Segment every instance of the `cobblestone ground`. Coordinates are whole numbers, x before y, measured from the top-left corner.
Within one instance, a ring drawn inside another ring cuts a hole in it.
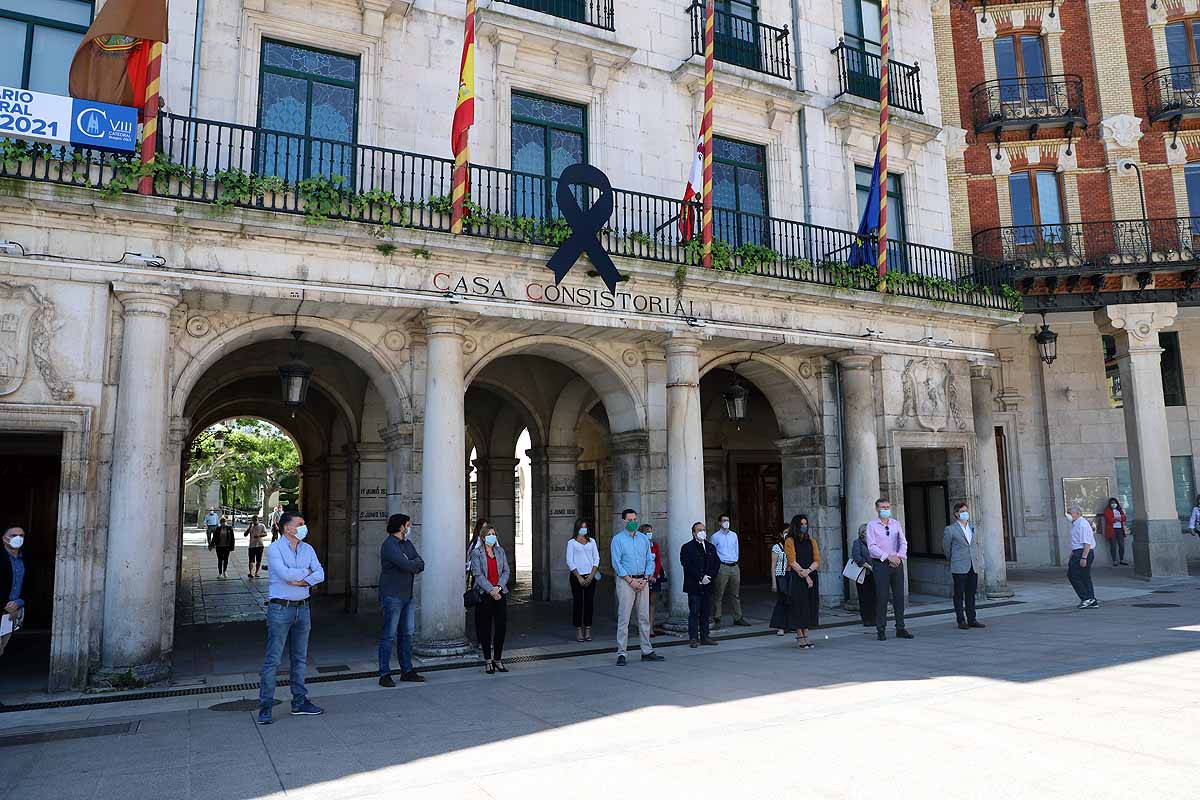
[[[1185,579],[1166,592],[1112,601],[1087,612],[1063,605],[994,610],[985,630],[960,631],[943,616],[915,622],[916,640],[878,642],[858,628],[834,630],[811,651],[799,651],[781,637],[727,641],[717,648],[664,647],[665,662],[616,668],[609,654],[512,664],[510,674],[489,676],[474,668],[431,673],[429,683],[384,690],[365,680],[313,685],[313,699],[328,710],[322,717],[291,717],[278,705],[274,726],[257,727],[246,707],[225,697],[189,697],[95,707],[85,720],[71,721],[67,712],[30,712],[0,733],[0,798],[20,800],[91,798],[439,798],[789,797],[820,798],[1195,798],[1200,728],[1200,582]],[[11,738],[45,730],[130,722],[128,732],[70,740],[19,744]]]

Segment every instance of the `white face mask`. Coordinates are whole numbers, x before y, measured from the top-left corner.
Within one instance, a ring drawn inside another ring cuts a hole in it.
[[[578,530],[578,535],[585,538],[588,534],[588,529],[585,527],[583,527]]]
[[[308,534],[308,530],[307,525],[301,525],[296,528],[295,533],[296,538],[303,541]]]
[[[496,535],[490,534],[484,537],[484,541],[487,545],[493,547],[496,545],[498,540]]]
[[[720,527],[724,530],[728,530],[730,527],[730,522],[727,520],[725,520],[720,523]]]
[[[970,516],[968,512],[964,510],[959,512],[958,516],[959,520],[965,522],[969,520]]]
[[[24,536],[20,535],[13,535],[8,541],[9,545],[14,549],[19,549],[23,546],[24,540]]]
[[[1118,505],[1114,503],[1115,504],[1110,504],[1110,508],[1114,510],[1118,509]]]
[[[646,531],[644,535],[648,538],[648,539],[653,540],[654,535],[653,531]]]
[[[697,541],[704,542],[707,538],[705,530],[697,531],[696,535]]]

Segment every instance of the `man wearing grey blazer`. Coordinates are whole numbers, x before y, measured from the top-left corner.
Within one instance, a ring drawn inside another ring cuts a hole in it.
[[[953,601],[959,629],[984,628],[984,624],[976,620],[976,597],[978,578],[976,567],[983,568],[982,545],[971,522],[967,503],[960,502],[954,505],[955,521],[945,527],[943,535],[943,552],[949,562],[953,580]]]

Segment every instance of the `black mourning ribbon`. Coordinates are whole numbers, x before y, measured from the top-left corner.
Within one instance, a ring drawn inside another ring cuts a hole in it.
[[[558,209],[571,228],[571,233],[549,260],[548,265],[555,275],[555,284],[559,285],[585,251],[610,292],[615,294],[617,284],[621,276],[608,253],[604,249],[596,234],[607,224],[614,208],[614,193],[608,177],[596,167],[582,162],[565,167],[559,178],[556,193]],[[599,190],[599,198],[584,211],[570,188],[575,185],[582,185]]]

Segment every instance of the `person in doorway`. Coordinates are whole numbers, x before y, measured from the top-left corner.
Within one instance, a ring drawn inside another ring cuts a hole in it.
[[[639,529],[651,541],[651,550],[655,560],[655,572],[650,581],[649,613],[650,637],[654,638],[661,634],[665,634],[665,630],[655,624],[656,608],[657,601],[662,589],[667,584],[667,577],[663,566],[659,546],[654,540],[654,529],[652,524],[642,524]]]
[[[1195,502],[1189,518],[1188,529],[1189,533],[1200,536],[1200,494],[1195,498]]]
[[[785,556],[789,568],[794,574],[789,580],[790,586],[788,612],[788,626],[796,631],[796,638],[801,650],[815,647],[808,637],[809,630],[818,626],[820,550],[816,541],[811,535],[809,521],[806,515],[798,514],[792,518],[788,536],[784,543]]]
[[[1106,508],[1103,513],[1104,535],[1107,541],[1113,566],[1128,564],[1125,560],[1125,543],[1128,519],[1118,499],[1114,497],[1110,497]]]
[[[414,577],[424,571],[425,565],[414,545],[408,538],[412,525],[410,517],[404,514],[394,514],[388,517],[386,528],[388,535],[381,546],[380,557],[379,599],[383,617],[383,626],[378,648],[379,672],[379,685],[394,688],[390,667],[391,650],[395,647],[401,671],[401,682],[424,682],[424,678],[414,670],[412,658],[412,648],[415,626]]]
[[[214,508],[209,508],[207,513],[204,518],[204,523],[206,531],[206,542],[209,549],[212,549],[212,543],[213,535],[220,522],[219,517]]]
[[[595,582],[600,576],[599,568],[600,562],[598,548],[594,540],[589,537],[591,527],[588,519],[580,518],[575,520],[574,530],[576,535],[568,541],[566,551],[566,563],[569,570],[569,581],[572,594],[572,622],[576,629],[576,642],[592,641],[591,630],[594,608]]]
[[[221,516],[217,527],[213,533],[210,549],[216,549],[218,564],[218,578],[225,579],[228,566],[229,557],[235,546],[235,533],[234,528],[226,523],[226,518]]]
[[[867,544],[876,590],[876,622],[877,640],[886,641],[887,604],[890,597],[892,603],[895,620],[897,638],[908,639],[915,638],[906,628],[904,618],[905,601],[904,590],[904,562],[907,558],[907,541],[899,522],[891,518],[891,504],[889,498],[878,498],[875,504],[877,517],[868,523],[867,534]]]
[[[851,559],[858,566],[867,569],[867,574],[861,582],[856,583],[860,617],[863,627],[874,628],[876,624],[876,594],[871,562],[867,541],[868,524],[859,525],[858,535],[851,547]]]
[[[788,579],[789,569],[784,547],[790,528],[785,526],[778,535],[778,540],[772,546],[771,550],[773,585],[776,595],[776,600],[768,626],[776,630],[777,635],[782,636],[789,630],[788,611]]]
[[[290,645],[290,662],[291,714],[296,715],[318,715],[324,712],[307,698],[305,678],[311,621],[309,604],[311,588],[323,582],[326,576],[314,549],[304,541],[308,534],[308,528],[302,515],[284,512],[279,519],[281,541],[268,548],[269,581],[267,615],[267,647],[260,678],[258,725],[271,724],[276,684],[276,675],[285,645]]]
[[[703,522],[695,522],[692,527],[692,540],[682,545],[679,556],[684,576],[683,589],[688,598],[689,614],[688,618],[689,646],[695,648],[702,645],[715,646],[719,644],[710,637],[709,620],[711,612],[712,594],[720,567],[720,562],[714,547],[706,541],[707,533]]]
[[[270,518],[271,542],[277,541],[280,535],[279,521],[284,512],[284,508],[282,504],[277,504],[271,514]]]
[[[733,611],[733,625],[746,626],[750,624],[743,618],[740,596],[740,572],[739,561],[740,551],[737,533],[730,529],[730,516],[723,514],[718,517],[718,530],[713,534],[712,543],[716,550],[721,563],[721,567],[716,583],[713,599],[714,629],[722,626],[723,604],[727,594]]]
[[[479,598],[475,608],[475,619],[477,639],[482,650],[487,674],[508,672],[502,661],[507,622],[507,599],[510,568],[506,553],[499,544],[495,527],[488,526],[483,531],[482,544],[471,552],[471,571]]]
[[[0,553],[0,600],[4,601],[3,609],[0,613],[0,619],[6,619],[6,632],[0,635],[0,655],[2,655],[14,632],[20,628],[23,621],[25,603],[22,594],[26,567],[21,551],[26,538],[24,529],[18,526],[10,526],[4,530],[2,536],[4,553]]]
[[[1095,597],[1091,568],[1094,563],[1095,539],[1091,524],[1083,517],[1081,507],[1075,503],[1068,507],[1067,516],[1071,519],[1070,546],[1072,551],[1068,567],[1068,578],[1080,600],[1079,609],[1096,608],[1099,604]]]
[[[243,535],[249,539],[248,562],[248,578],[254,579],[259,576],[266,538],[268,534],[266,526],[260,522],[258,515],[253,515],[249,525]]]
[[[978,570],[983,568],[982,546],[974,525],[970,521],[969,507],[964,501],[954,504],[953,510],[955,521],[945,527],[943,534],[943,552],[950,565],[953,582],[953,602],[959,629],[985,628],[976,618],[976,599],[978,580]]]
[[[641,655],[642,661],[661,661],[665,658],[655,652],[650,641],[649,610],[649,585],[656,568],[656,564],[649,539],[638,530],[637,513],[633,508],[625,508],[621,515],[624,522],[624,530],[615,533],[610,547],[610,555],[616,578],[616,591],[618,603],[617,638],[618,655],[616,665],[625,667],[630,613],[636,608],[638,621]]]

